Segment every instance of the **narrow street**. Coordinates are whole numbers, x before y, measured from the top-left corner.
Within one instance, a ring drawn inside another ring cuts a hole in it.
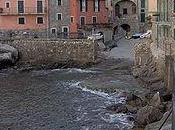
[[[106,53],[107,56],[111,58],[118,59],[118,58],[121,59],[125,58],[123,59],[129,59],[127,60],[133,61],[134,59],[134,50],[133,52],[134,46],[135,44],[139,43],[140,40],[138,39],[131,39],[129,40],[124,38],[120,40],[117,42],[118,47],[113,48],[112,50]]]

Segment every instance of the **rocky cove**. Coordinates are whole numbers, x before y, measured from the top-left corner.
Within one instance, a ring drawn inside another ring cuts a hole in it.
[[[156,122],[164,118],[164,113],[170,111],[171,103],[171,96],[169,93],[165,93],[162,80],[157,80],[151,83],[149,82],[145,82],[138,73],[133,73],[133,61],[123,58],[119,58],[115,59],[111,58],[103,58],[100,62],[85,69],[60,69],[34,70],[28,71],[17,69],[9,69],[1,70],[0,75],[1,96],[2,102],[0,109],[2,118],[0,122],[3,129],[23,129],[25,128],[35,130],[46,129],[55,130],[59,128],[59,130],[117,130],[129,130],[133,128],[135,130],[147,128],[146,129],[154,130],[158,128],[148,126],[150,124]]]

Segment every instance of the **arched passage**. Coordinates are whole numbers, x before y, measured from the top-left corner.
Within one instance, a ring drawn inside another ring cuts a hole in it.
[[[130,32],[131,30],[130,25],[126,24],[122,24],[121,26],[123,29],[124,30],[127,32]]]

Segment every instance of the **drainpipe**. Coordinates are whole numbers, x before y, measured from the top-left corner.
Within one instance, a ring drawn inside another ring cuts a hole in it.
[[[48,12],[47,17],[47,22],[48,20],[47,27],[47,37],[49,40],[50,36],[49,37],[50,33],[50,0],[48,0],[48,5],[47,14]]]

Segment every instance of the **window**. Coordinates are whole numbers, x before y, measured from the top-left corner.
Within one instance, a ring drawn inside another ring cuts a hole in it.
[[[24,1],[18,1],[18,13],[24,13]]]
[[[141,15],[140,13],[141,21],[143,24],[146,20],[145,19],[145,9],[141,9]]]
[[[173,10],[175,14],[175,0],[174,0],[173,5]]]
[[[80,18],[80,25],[85,25],[85,18],[86,17],[82,16]]]
[[[18,24],[25,24],[25,18],[24,17],[20,17],[19,19],[18,17]]]
[[[5,8],[10,8],[10,4],[11,3],[7,2],[6,1]]]
[[[62,5],[62,0],[57,0],[57,5],[60,6]]]
[[[51,34],[56,34],[57,31],[56,28],[51,28]]]
[[[95,24],[97,23],[97,18],[98,17],[94,16],[92,18],[92,23]]]
[[[99,12],[100,10],[100,1],[98,0],[94,0],[94,10],[95,12]]]
[[[44,22],[44,21],[43,17],[37,17],[37,24],[43,24]]]
[[[87,0],[80,0],[80,11],[82,12],[86,12],[87,10]]]
[[[69,28],[68,26],[63,26],[62,28],[63,38],[66,38],[64,39],[68,38]]]
[[[63,26],[62,29],[63,34],[64,33],[68,33],[69,32],[69,28],[67,26]]]
[[[71,19],[71,23],[74,23],[74,17],[72,15],[70,21]]]
[[[37,0],[37,13],[43,13],[43,1],[39,0]]]
[[[124,15],[128,14],[127,9],[128,8],[123,8],[123,13]]]
[[[145,13],[141,13],[141,22],[144,23],[145,21]]]
[[[145,8],[145,0],[141,0],[141,8]]]
[[[59,13],[57,15],[57,20],[62,20],[62,15],[63,14]]]

